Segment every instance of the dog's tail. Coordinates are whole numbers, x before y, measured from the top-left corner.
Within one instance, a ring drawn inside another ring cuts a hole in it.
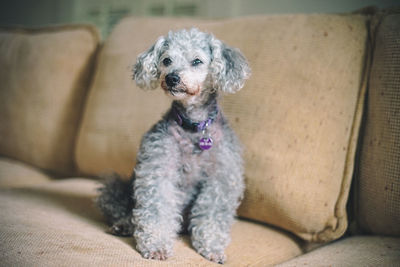
[[[133,179],[127,180],[123,180],[120,176],[116,174],[112,174],[104,177],[103,185],[98,189],[99,195],[96,200],[97,205],[106,218],[108,223],[112,225],[125,218],[131,216],[133,205],[134,207],[133,194]]]

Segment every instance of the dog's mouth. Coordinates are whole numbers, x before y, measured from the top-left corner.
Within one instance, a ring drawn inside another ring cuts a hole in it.
[[[185,88],[181,87],[177,87],[177,86],[172,87],[168,86],[166,82],[164,81],[162,81],[161,84],[162,89],[167,93],[169,93],[173,95],[182,94],[186,94],[186,92]]]
[[[188,95],[193,96],[197,94],[199,90],[194,91],[196,92],[191,92],[191,91],[187,89],[185,85],[179,84],[178,86],[174,86],[172,87],[168,86],[165,80],[164,79],[161,83],[161,86],[163,90],[167,93],[171,94],[173,96],[184,95]]]

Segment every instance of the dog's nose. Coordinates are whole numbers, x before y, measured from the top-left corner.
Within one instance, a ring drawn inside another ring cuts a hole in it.
[[[175,73],[171,73],[167,75],[166,75],[165,79],[166,83],[169,87],[173,87],[180,83],[180,77]]]

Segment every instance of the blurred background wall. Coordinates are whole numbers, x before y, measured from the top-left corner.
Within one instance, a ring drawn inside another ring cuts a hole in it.
[[[206,18],[232,17],[262,14],[303,13],[338,13],[351,12],[366,6],[376,6],[382,8],[400,5],[400,0],[0,0],[0,26],[11,25],[34,26],[42,26],[51,24],[72,23],[93,23],[100,29],[102,36],[106,37],[116,23],[123,17],[128,15],[145,16],[186,16]]]

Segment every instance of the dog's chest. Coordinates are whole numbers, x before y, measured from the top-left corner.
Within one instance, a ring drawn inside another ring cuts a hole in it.
[[[179,153],[177,160],[177,170],[180,175],[179,185],[184,188],[196,186],[200,181],[207,179],[215,172],[218,144],[220,140],[221,132],[220,134],[221,129],[217,126],[212,127],[209,132],[214,141],[213,147],[208,150],[202,150],[199,145],[199,142],[203,136],[203,133],[194,133],[185,131],[181,128],[172,126],[170,130],[175,141],[174,144],[177,146]]]

